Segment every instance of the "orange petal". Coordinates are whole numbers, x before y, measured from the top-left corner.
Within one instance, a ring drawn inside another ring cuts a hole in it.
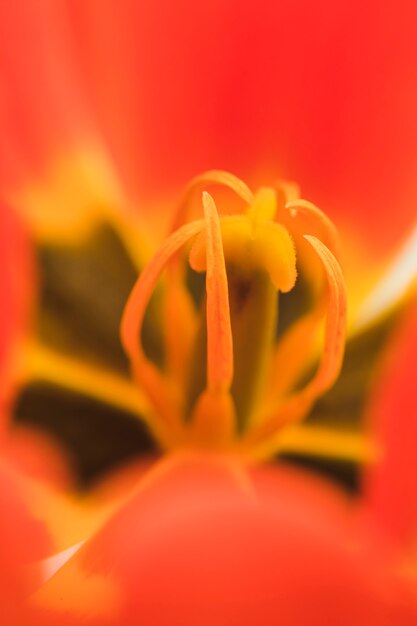
[[[50,580],[34,599],[45,611],[45,623],[60,624],[64,612],[72,626],[82,623],[136,626],[143,623],[167,626],[174,623],[252,626],[256,624],[278,623],[282,626],[302,626],[307,617],[311,626],[385,623],[387,607],[386,593],[390,594],[390,623],[403,626],[407,623],[395,609],[397,588],[379,585],[379,563],[355,549],[357,541],[350,518],[347,500],[329,486],[304,474],[278,468],[266,468],[249,471],[228,457],[196,455],[180,456],[166,462],[118,513]],[[103,602],[102,591],[109,591]]]
[[[23,226],[10,208],[0,202],[0,251],[1,257],[0,280],[0,291],[2,302],[0,309],[0,409],[2,413],[0,420],[0,432],[2,428],[2,422],[5,418],[5,404],[10,400],[12,383],[15,373],[14,369],[15,353],[18,342],[25,332],[30,308],[34,280],[29,243],[26,238]]]
[[[372,521],[378,525],[403,547],[411,546],[417,539],[417,464],[416,460],[417,420],[416,358],[417,350],[417,307],[413,306],[387,352],[385,367],[380,378],[376,382],[374,396],[369,405],[370,420],[376,442],[381,450],[381,459],[370,470],[366,478],[366,495],[365,508],[371,515]]]
[[[28,623],[23,617],[23,604],[26,597],[35,590],[40,583],[42,574],[41,567],[37,565],[38,561],[50,554],[53,548],[45,526],[30,510],[26,501],[30,494],[30,487],[25,478],[8,459],[3,459],[1,454],[0,459],[0,506],[2,514],[0,520],[0,615],[2,623],[13,626]]]
[[[0,55],[2,59],[2,71],[1,96],[2,102],[1,119],[2,135],[4,128],[9,139],[0,149],[0,176],[4,183],[18,182],[22,177],[39,171],[56,151],[61,151],[92,132],[92,124],[89,118],[79,78],[71,52],[69,24],[63,3],[49,0],[37,4],[24,0],[14,3],[2,3],[0,7]]]

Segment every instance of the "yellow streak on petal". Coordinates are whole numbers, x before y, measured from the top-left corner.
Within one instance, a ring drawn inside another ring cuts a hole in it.
[[[304,455],[321,459],[337,460],[349,462],[366,463],[374,463],[379,457],[380,452],[376,447],[374,443],[362,433],[336,431],[329,428],[297,424],[278,433],[274,436],[254,448],[250,449],[250,458],[257,460],[261,460],[269,458],[275,454],[287,453]]]
[[[59,239],[69,242],[78,241],[89,234],[94,224],[105,216],[109,216],[126,204],[114,172],[103,151],[86,147],[79,151],[58,156],[50,162],[46,171],[20,189],[11,190],[8,195],[13,206],[20,210],[38,239],[55,241]]]
[[[207,192],[203,192],[203,202],[206,226],[206,280],[207,302],[207,382],[208,390],[215,393],[229,390],[233,377],[233,343],[231,326],[227,279],[220,222],[216,207],[213,199]]]
[[[142,417],[149,414],[149,404],[139,389],[127,379],[97,366],[90,365],[78,359],[59,353],[48,347],[33,341],[22,350],[20,370],[23,381],[34,380],[43,380],[88,396],[110,405],[126,410]]]

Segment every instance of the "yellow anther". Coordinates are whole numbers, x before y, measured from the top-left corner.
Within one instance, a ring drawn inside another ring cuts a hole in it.
[[[257,224],[254,231],[252,219],[245,215],[240,216],[228,216],[221,218],[221,229],[225,259],[227,264],[239,269],[242,275],[251,274],[257,270],[265,270],[269,275],[276,288],[284,292],[291,290],[296,280],[296,258],[294,245],[288,232],[284,226],[270,221],[263,221]],[[190,256],[190,264],[195,271],[206,271],[205,234],[201,233],[194,244]]]

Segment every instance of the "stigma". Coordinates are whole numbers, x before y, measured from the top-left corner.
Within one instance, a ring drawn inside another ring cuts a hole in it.
[[[229,451],[248,459],[264,458],[275,453],[284,429],[307,416],[316,399],[331,387],[339,374],[344,352],[346,328],[346,289],[338,258],[338,234],[331,221],[313,204],[299,198],[295,186],[282,183],[259,189],[255,194],[241,181],[227,172],[212,171],[195,178],[189,185],[175,216],[171,231],[141,274],[128,299],[121,323],[121,340],[131,363],[133,375],[149,400],[150,414],[147,418],[154,435],[164,450],[192,448]],[[164,347],[163,363],[158,363],[146,353],[143,323],[151,299],[157,290],[161,304],[161,337]],[[207,191],[211,184],[232,190],[238,200],[218,210],[215,200]],[[308,296],[302,304],[292,305],[291,296],[301,285]]]

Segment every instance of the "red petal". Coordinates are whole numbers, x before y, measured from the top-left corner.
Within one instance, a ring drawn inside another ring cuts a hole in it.
[[[385,600],[378,586],[378,574],[374,563],[365,560],[352,550],[352,530],[349,526],[347,502],[325,484],[282,469],[256,471],[248,473],[232,461],[196,456],[168,461],[146,480],[135,496],[45,587],[37,597],[38,604],[73,615],[72,624],[115,624],[161,626],[176,623],[223,626],[234,624],[245,625],[278,623],[282,626],[296,626],[304,624],[323,626],[362,624],[385,624]],[[397,619],[395,623],[401,626],[407,622]],[[109,595],[99,594],[106,587]],[[54,614],[55,624],[60,616]]]
[[[209,3],[161,0],[151,4],[126,0],[116,3],[106,0],[34,3],[21,0],[3,3],[0,12],[0,50],[4,65],[4,93],[2,133],[5,156],[1,164],[9,170],[16,163],[39,159],[39,154],[77,140],[91,130],[91,118],[101,131],[130,191],[154,196],[183,183],[197,172],[214,166],[227,167],[247,178],[257,174],[264,180],[270,174],[299,180],[304,194],[370,238],[366,243],[382,250],[405,233],[414,216],[417,193],[414,156],[417,143],[417,93],[414,87],[414,65],[417,58],[416,7],[414,0],[403,1],[400,11],[395,0],[365,7],[359,0],[329,4],[326,0],[277,3],[273,0],[263,0],[255,4],[217,0]]]
[[[45,164],[58,149],[60,153],[81,138],[81,133],[87,129],[88,122],[86,112],[70,47],[70,32],[64,5],[61,1],[47,0],[36,4],[28,0],[0,3],[0,54],[2,61],[1,101],[0,118],[3,139],[0,152],[0,174],[9,184]]]
[[[23,229],[17,217],[5,205],[0,203],[0,253],[1,257],[0,282],[1,305],[0,310],[0,408],[4,410],[4,402],[10,391],[12,368],[12,352],[18,338],[22,334],[26,321],[26,315],[28,311],[30,298],[33,287],[33,274],[30,259],[30,253]],[[4,419],[4,414],[0,419]]]
[[[29,513],[24,502],[23,482],[17,472],[11,466],[0,459],[0,508],[1,512],[0,521],[0,615],[2,615],[1,610],[20,603],[25,595],[30,591],[35,582],[30,574],[30,570],[24,568],[37,559],[44,558],[51,548],[45,531],[40,522],[35,520]]]
[[[251,174],[271,174],[298,180],[305,195],[327,210],[333,218],[340,214],[355,229],[369,234],[368,244],[381,248],[397,240],[415,217],[415,148],[417,144],[416,95],[414,69],[417,56],[415,29],[417,10],[414,0],[398,3],[392,0],[376,6],[358,1],[330,3],[326,0],[286,2],[263,0],[257,3],[217,0],[207,3],[190,0],[159,0],[151,4],[129,0],[121,2],[69,2],[82,66],[86,71],[91,98],[114,153],[125,165],[131,185],[146,187],[152,196],[163,187],[182,184],[197,172],[212,167],[225,167],[248,179]]]
[[[401,327],[387,355],[386,368],[376,386],[375,396],[370,406],[370,415],[377,442],[381,447],[382,460],[369,474],[367,481],[367,503],[373,518],[393,539],[406,546],[417,539],[417,467],[416,454],[417,432],[417,398],[416,375],[417,333],[417,307],[413,307],[407,320]]]

